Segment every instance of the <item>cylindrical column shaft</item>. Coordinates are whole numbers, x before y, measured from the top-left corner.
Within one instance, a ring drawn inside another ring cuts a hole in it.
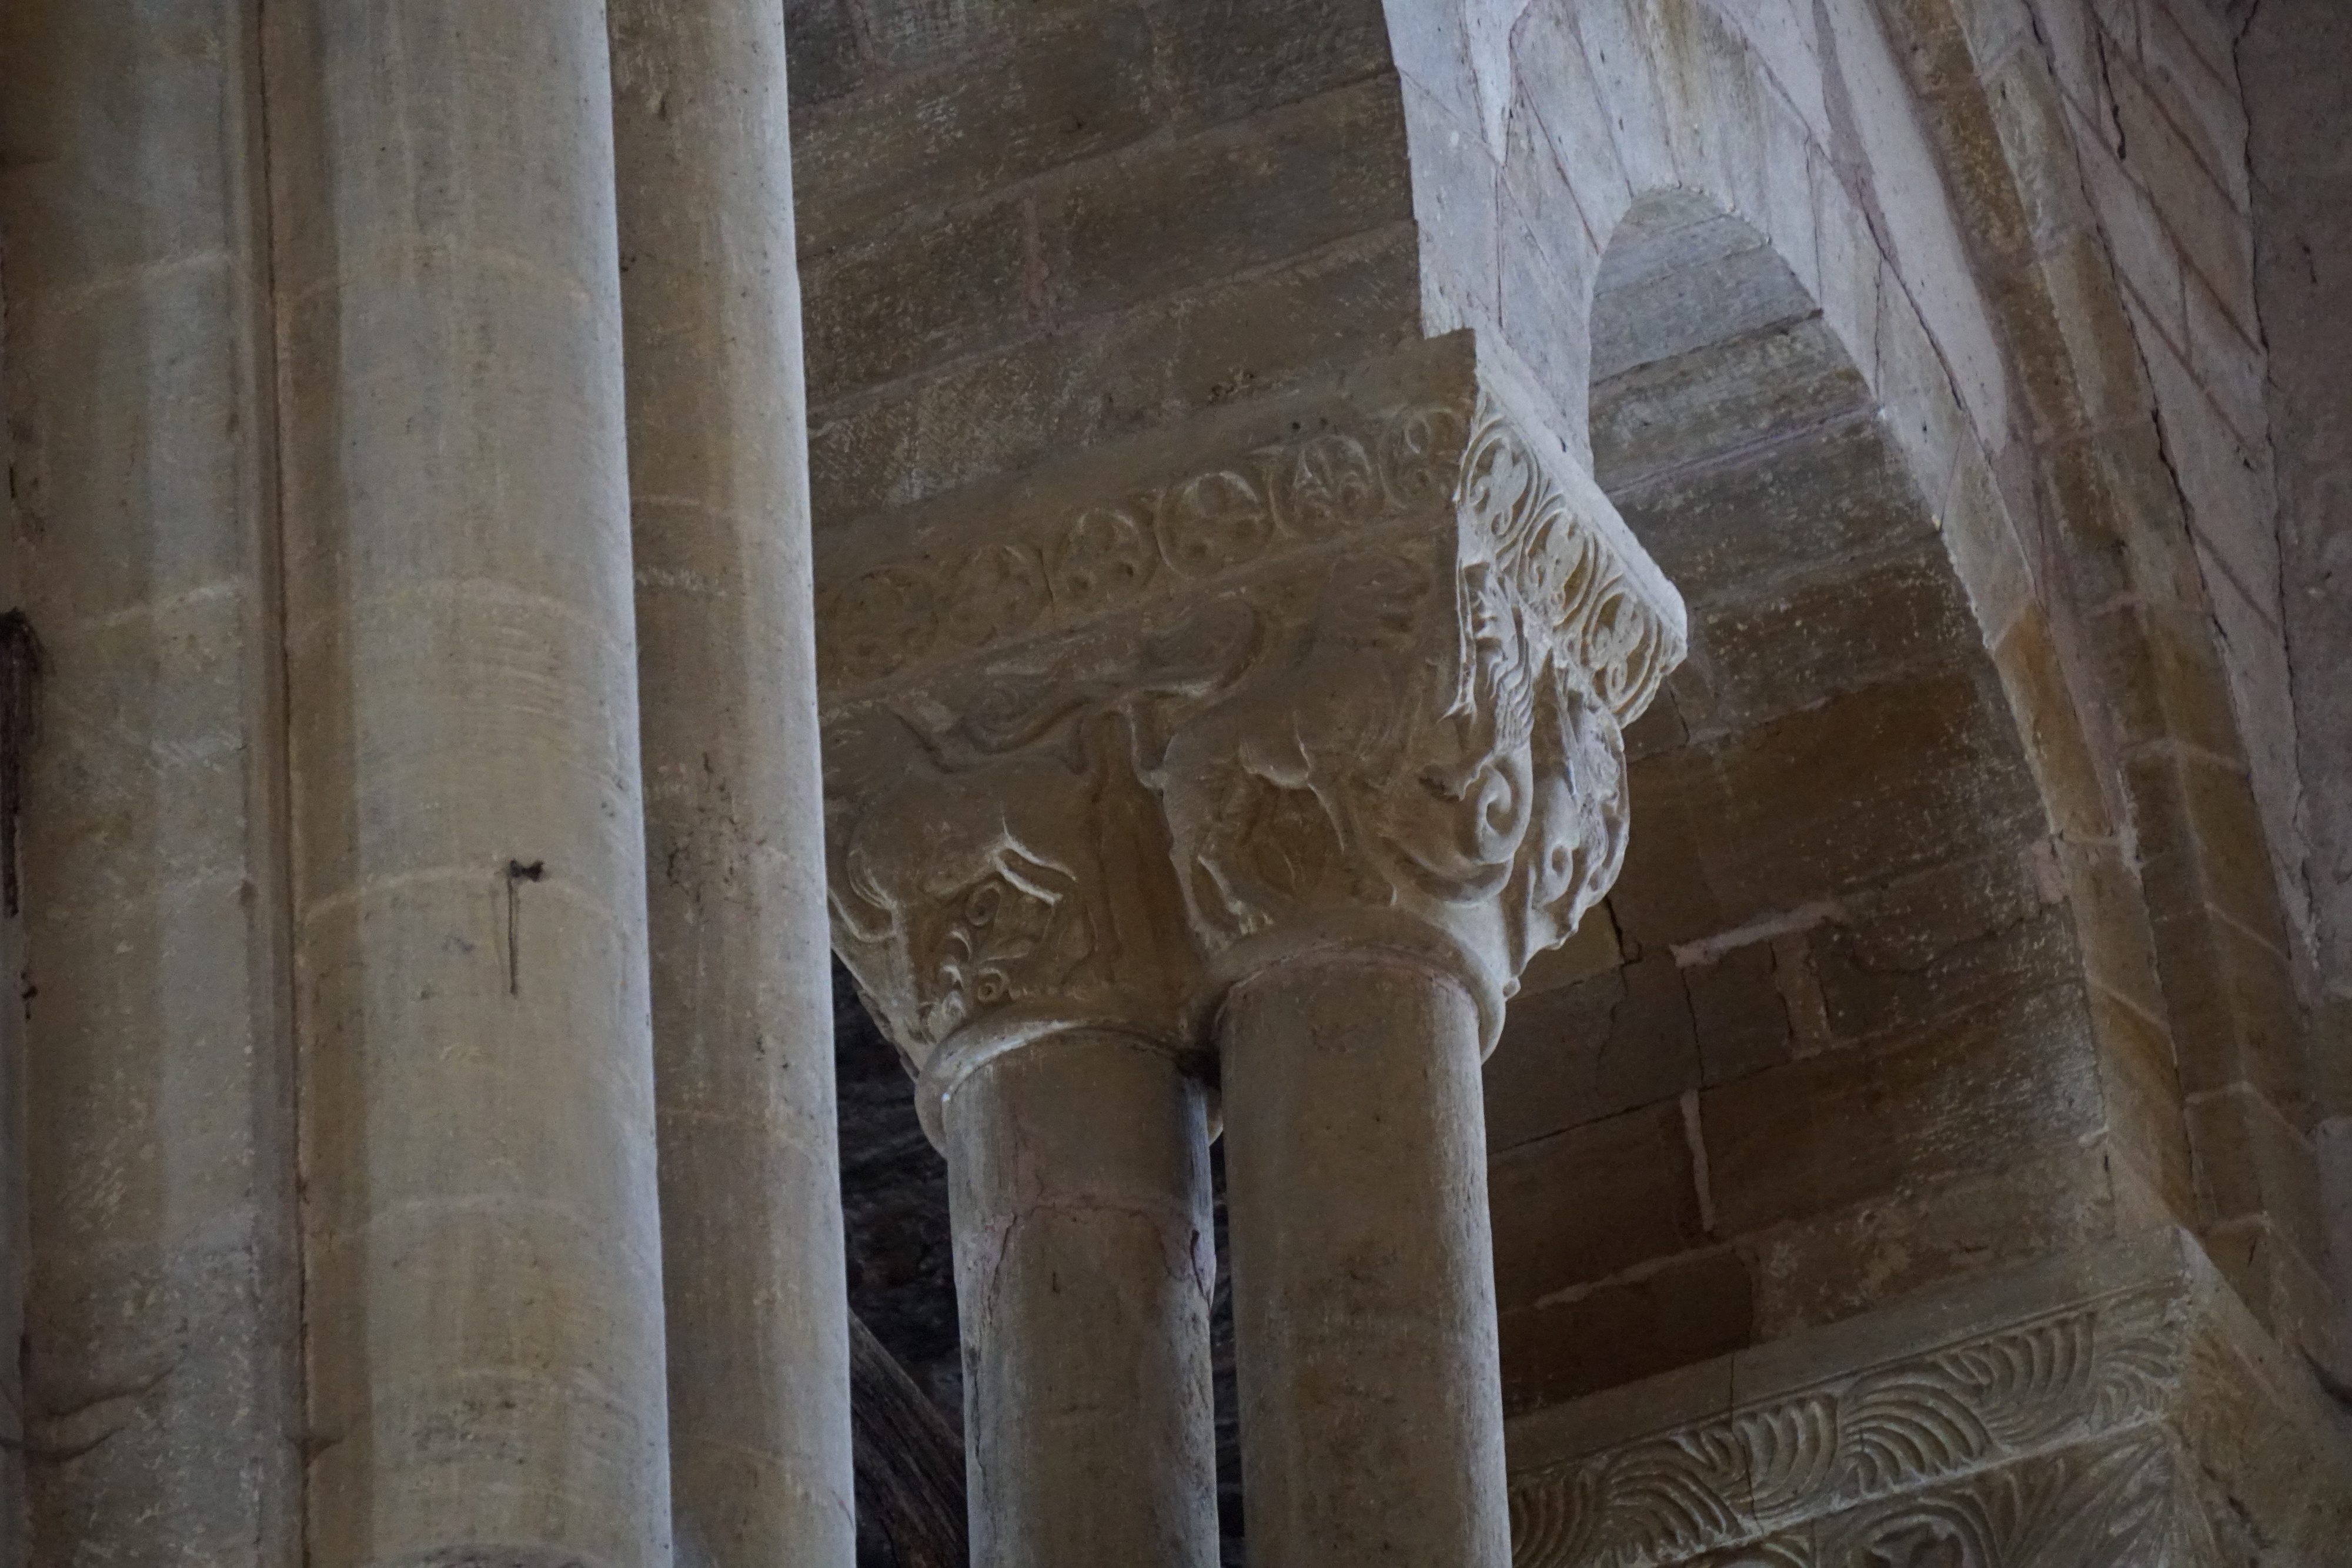
[[[2,603],[25,607],[42,648],[38,738],[0,726],[1,773],[26,768],[21,833],[22,976],[11,966],[5,1044],[13,1077],[21,1028],[28,1160],[30,1309],[23,1326],[24,1400],[6,1400],[7,1462],[29,1456],[29,1507],[0,1529],[28,1525],[30,1563],[289,1564],[299,1556],[300,1453],[292,1207],[294,1173],[278,737],[268,266],[256,193],[258,43],[245,0],[10,0],[0,7],[0,246],[5,252],[9,528],[16,580]],[[0,634],[0,688],[24,682],[25,643]],[[20,1344],[13,1322],[0,1337],[13,1375]]]
[[[1117,1033],[1072,1032],[1025,1044],[985,1064],[954,1090],[943,1107],[958,1286],[966,1362],[966,1449],[974,1568],[1212,1568],[1218,1559],[1209,1311],[1214,1275],[1203,1090],[1164,1051]]]
[[[306,1331],[310,1385],[308,1561],[320,1568],[495,1564],[501,1568],[651,1568],[671,1558],[635,664],[609,68],[604,6],[552,0],[298,0],[271,6],[269,93],[285,407],[287,626],[306,1202]]]
[[[772,0],[612,0],[613,49],[650,891],[649,904],[675,1523],[680,1560],[718,1568],[848,1568],[856,1542],[846,1306],[837,1154],[798,284],[793,235],[782,9]]]
[[[1477,1008],[1459,982],[1402,955],[1339,952],[1295,958],[1255,974],[1230,993],[1221,1020],[1228,1228],[1232,1246],[1249,1551],[1256,1568],[1507,1568],[1509,1542],[1490,1222],[1487,1205]]]

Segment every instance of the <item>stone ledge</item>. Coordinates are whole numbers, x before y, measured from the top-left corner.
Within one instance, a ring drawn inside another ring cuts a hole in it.
[[[2051,1260],[1520,1418],[1509,1429],[1516,1562],[1523,1568],[1636,1568],[1700,1563],[1743,1568],[1870,1568],[1926,1563],[1971,1568],[2238,1563],[2317,1568],[2352,1556],[2352,1421],[2255,1322],[2191,1237],[2169,1229]]]

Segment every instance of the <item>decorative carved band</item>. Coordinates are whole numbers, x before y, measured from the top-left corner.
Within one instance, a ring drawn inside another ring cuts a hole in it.
[[[2121,1435],[2048,1452],[1925,1490],[1824,1515],[1730,1551],[1694,1560],[1708,1568],[2221,1568],[2224,1562],[2198,1505],[2192,1469],[2161,1429],[2144,1427]],[[1564,1561],[1519,1557],[1519,1563]]]
[[[2169,1561],[2150,1556],[2066,1555],[2102,1531],[2135,1538],[2133,1520],[2112,1512],[2075,1517],[2090,1492],[2125,1494],[2151,1477],[2145,1463],[2118,1467],[2115,1454],[2139,1454],[2178,1375],[2185,1346],[2161,1291],[2128,1291],[1736,1410],[1727,1416],[1513,1479],[1512,1501],[1517,1568],[1654,1568],[1687,1563],[1810,1565],[1932,1563],[1978,1568]],[[2040,1518],[2028,1492],[2044,1486],[2084,1492],[2056,1517]],[[2006,1466],[2003,1476],[1952,1485]],[[2018,1461],[2061,1453],[2035,1468]],[[1836,1531],[1820,1521],[1851,1514]]]
[[[1459,971],[1494,1017],[1528,957],[1565,938],[1616,877],[1625,841],[1623,725],[1642,710],[1684,651],[1683,607],[1590,480],[1532,441],[1458,344],[1418,351],[1413,375],[1371,376],[1283,420],[1290,434],[1172,465],[1168,436],[1140,449],[1184,477],[1145,485],[1046,483],[1018,503],[950,513],[823,601],[829,814],[836,941],[889,1029],[920,1069],[954,1036],[1001,1040],[1060,1027],[1108,1027],[1180,1046],[1196,1037],[1223,977],[1265,944],[1306,935],[1421,946]]]
[[[916,557],[875,567],[822,600],[819,612],[821,681],[830,702],[940,663],[1124,614],[1194,591],[1204,582],[1427,512],[1445,494],[1463,447],[1468,408],[1429,403],[1380,412],[1353,427],[1328,429],[1234,455],[1205,469],[1030,527],[1016,519],[1001,533],[935,560]]]
[[[1564,668],[1574,670],[1622,725],[1640,716],[1685,653],[1686,632],[1681,601],[1633,540],[1599,489],[1564,465],[1549,462],[1492,390],[1483,392],[1454,491],[1465,528],[1462,567],[1466,580],[1484,569],[1507,581],[1510,611],[1526,618]]]

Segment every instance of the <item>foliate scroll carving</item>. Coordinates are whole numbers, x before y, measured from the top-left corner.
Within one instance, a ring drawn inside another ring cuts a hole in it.
[[[1768,1539],[1690,1561],[1706,1568],[2203,1568],[2219,1563],[2176,1455],[2161,1431],[2143,1429],[2035,1456],[1887,1501],[1832,1512]]]
[[[2128,1485],[2166,1392],[2179,1375],[2181,1341],[2166,1321],[2162,1296],[2126,1292],[1748,1406],[1723,1417],[1561,1466],[1514,1476],[1512,1496],[1518,1568],[1644,1568],[1680,1563],[1782,1563],[1862,1568],[2054,1568],[2061,1564],[2169,1561],[2132,1553],[2155,1528],[2147,1499]],[[2056,1453],[2038,1468],[2019,1462]]]
[[[1596,490],[1553,469],[1498,401],[1483,395],[1467,419],[1446,500],[1452,515],[1436,560],[1405,551],[1370,554],[1335,565],[1295,651],[1243,689],[1174,730],[1151,779],[1167,801],[1179,870],[1196,936],[1213,954],[1257,936],[1364,912],[1402,913],[1448,936],[1503,995],[1535,952],[1561,942],[1617,877],[1627,833],[1622,726],[1646,706],[1685,647],[1680,604],[1612,523],[1616,515]]]
[[[1683,607],[1588,477],[1546,453],[1457,342],[1426,346],[1321,392],[1145,443],[1125,472],[1097,453],[1071,478],[1047,476],[999,505],[935,508],[893,549],[871,548],[821,601],[833,897],[838,946],[919,1067],[951,1039],[1089,1020],[1186,1040],[1213,1002],[1219,962],[1248,940],[1369,915],[1433,937],[1497,1003],[1532,953],[1564,939],[1617,874],[1626,836],[1622,725],[1641,711],[1684,650]]]
[[[2182,1494],[2169,1443],[2161,1431],[2140,1428],[2119,1437],[2041,1455],[1885,1506],[1858,1510],[1827,1521],[1816,1533],[1823,1563],[1853,1563],[1857,1568],[1908,1568],[1948,1563],[1957,1568],[2137,1568],[2139,1564],[2182,1563],[2181,1556],[2165,1551]]]
[[[829,744],[866,781],[863,809],[835,834],[832,897],[835,939],[890,1032],[919,1070],[940,1044],[989,1018],[1045,1012],[1059,1022],[1147,1026],[1174,1015],[1184,967],[1167,960],[1187,946],[1172,901],[1150,873],[1167,863],[1157,804],[1137,781],[1116,715],[1095,713],[1045,744],[992,754],[973,745],[967,727],[941,725],[935,715],[877,715],[829,734]]]

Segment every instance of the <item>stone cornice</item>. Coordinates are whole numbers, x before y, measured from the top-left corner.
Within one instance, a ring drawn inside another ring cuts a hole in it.
[[[963,492],[833,537],[821,558],[820,642],[836,940],[890,1029],[919,1065],[973,1061],[1010,1039],[1063,1026],[1115,1027],[1180,1048],[1195,1040],[1224,982],[1286,943],[1339,940],[1413,948],[1463,977],[1494,1023],[1527,958],[1562,939],[1614,879],[1625,841],[1622,727],[1645,706],[1685,647],[1683,606],[1594,485],[1515,413],[1525,402],[1479,369],[1467,334],[1413,346],[1300,393],[1220,411],[985,491]]]
[[[829,531],[818,552],[818,637],[823,705],[828,716],[909,695],[971,665],[1084,640],[1090,632],[1158,624],[1210,595],[1426,527],[1447,507],[1461,504],[1490,519],[1484,549],[1517,566],[1554,567],[1554,580],[1528,580],[1528,593],[1558,597],[1562,632],[1596,673],[1621,723],[1637,716],[1680,656],[1686,636],[1684,605],[1602,493],[1524,411],[1537,404],[1494,369],[1477,365],[1467,332],[1414,346],[1298,394],[1221,412],[1022,477],[956,492]]]
[[[835,549],[856,574],[820,599],[821,682],[828,709],[916,690],[944,669],[1037,642],[1081,635],[1109,623],[1149,622],[1201,596],[1295,567],[1304,559],[1362,545],[1384,531],[1424,520],[1453,478],[1472,408],[1445,402],[1368,408],[1345,392],[1305,405],[1288,431],[1267,433],[1264,418],[1175,432],[1129,455],[1161,476],[1103,474],[1101,457],[988,493],[958,496],[895,518],[900,548],[880,561],[869,539]],[[1092,479],[1107,493],[1074,496]]]

